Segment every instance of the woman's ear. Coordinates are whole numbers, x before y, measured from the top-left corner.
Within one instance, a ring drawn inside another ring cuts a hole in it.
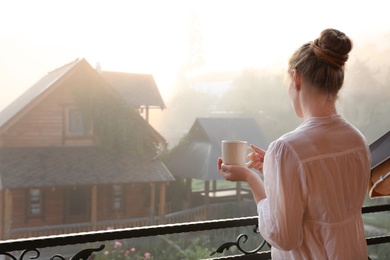
[[[298,71],[294,69],[293,72],[292,79],[293,77],[294,84],[296,91],[299,91],[301,88],[301,75]]]

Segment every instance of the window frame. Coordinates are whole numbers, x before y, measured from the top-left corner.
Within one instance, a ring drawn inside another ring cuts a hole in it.
[[[112,211],[115,212],[123,212],[124,210],[124,186],[121,184],[113,184],[111,187],[112,198],[111,203]],[[120,207],[116,207],[117,200],[119,200],[120,205],[118,206]],[[116,188],[119,188],[120,193],[118,195]]]
[[[26,215],[27,219],[42,218],[44,217],[44,192],[42,189],[38,188],[31,188],[26,190]],[[35,210],[32,208],[36,208],[36,204],[38,207],[38,212],[36,213],[32,212]],[[33,194],[31,193],[38,190],[38,194]]]
[[[81,111],[75,106],[67,106],[65,109],[65,136],[70,137],[76,138],[89,137],[93,135],[92,123],[91,120],[86,119]],[[72,113],[77,113],[79,116],[80,123],[77,123],[82,125],[81,127],[82,129],[78,131],[74,131],[71,129],[72,125]]]

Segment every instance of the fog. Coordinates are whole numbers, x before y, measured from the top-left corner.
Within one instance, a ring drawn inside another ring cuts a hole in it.
[[[354,48],[350,56],[345,85],[339,100],[340,111],[373,141],[388,130],[390,124],[386,116],[389,78],[390,21],[387,17],[387,1],[375,1],[375,5],[369,5],[364,1],[354,1],[352,6],[348,1],[329,1],[321,4],[321,10],[311,1],[235,1],[118,1],[31,1],[15,0],[0,3],[0,71],[0,110],[5,107],[47,73],[78,58],[85,58],[93,66],[100,62],[102,70],[152,74],[167,107],[164,111],[151,111],[151,124],[169,141],[169,147],[173,147],[189,129],[196,117],[254,116],[272,141],[284,132],[292,129],[300,122],[292,112],[283,83],[286,62],[293,51],[303,43],[315,39],[324,28],[333,27],[346,33],[354,42]]]
[[[121,171],[130,179],[124,182],[116,166],[99,175],[110,179],[105,183],[95,183],[95,173],[101,162],[93,158],[89,164],[76,157],[81,166],[91,167],[90,171],[73,171],[91,179],[88,185],[53,183],[26,191],[22,187],[6,189],[8,195],[2,195],[3,201],[11,197],[11,203],[5,204],[0,217],[6,228],[1,228],[3,233],[28,228],[27,219],[40,220],[45,231],[52,231],[46,223],[71,224],[72,234],[75,226],[65,218],[77,213],[73,206],[79,207],[80,201],[88,207],[82,207],[81,220],[74,217],[74,223],[88,224],[87,228],[99,226],[111,229],[111,224],[121,228],[138,223],[141,216],[154,224],[158,213],[165,223],[170,220],[162,214],[186,210],[199,204],[208,206],[209,188],[236,189],[241,192],[241,186],[226,181],[214,182],[177,177],[171,181],[167,165],[153,166],[172,151],[187,134],[197,117],[249,117],[255,119],[269,143],[303,122],[294,113],[286,90],[285,75],[287,62],[292,52],[304,43],[314,40],[324,28],[336,28],[346,33],[355,43],[347,63],[345,82],[337,102],[338,111],[365,135],[370,144],[390,130],[390,21],[388,12],[388,0],[372,1],[347,1],[333,0],[317,2],[310,0],[279,0],[271,1],[249,0],[168,0],[164,1],[98,0],[71,0],[63,1],[41,0],[0,1],[0,111],[22,94],[48,73],[79,58],[85,58],[93,68],[99,63],[103,71],[152,74],[166,106],[165,110],[155,109],[149,110],[149,122],[168,143],[168,150],[147,161],[147,169],[159,176],[163,170],[169,177],[156,181],[149,181],[150,173],[136,163]],[[236,235],[215,230],[217,235],[202,236],[198,247],[193,244],[195,237],[192,231],[187,240],[173,233],[172,239],[176,244],[173,251],[167,246],[166,241],[145,243],[145,247],[156,255],[175,253],[181,244],[183,248],[203,249],[208,257],[212,247],[217,247],[220,239],[235,239]],[[256,210],[251,199],[241,200],[241,193],[238,197],[226,196],[233,204],[221,204],[216,211],[226,217],[233,215],[247,216]],[[27,216],[29,207],[48,212],[39,216]],[[378,225],[378,229],[388,230],[385,217]],[[31,181],[38,179],[28,167],[27,175]],[[72,139],[75,144],[88,145],[83,139]],[[128,122],[114,113],[115,122]],[[184,215],[199,220],[198,215],[191,212]],[[72,172],[73,164],[69,164],[64,176]],[[30,226],[39,231],[39,221]],[[109,140],[113,133],[111,129],[105,133]],[[133,179],[134,175],[140,175],[141,183]],[[45,135],[56,130],[42,129]],[[119,184],[110,175],[120,176]],[[13,137],[23,140],[15,130]],[[18,217],[22,228],[15,224]],[[49,174],[62,173],[56,169]],[[12,208],[19,211],[12,216]],[[66,120],[55,118],[57,123]],[[104,216],[99,215],[99,210],[103,210]],[[377,221],[369,219],[369,224]],[[102,120],[106,126],[108,120]]]
[[[167,102],[167,110],[156,112],[152,118],[152,122],[167,139],[171,148],[175,146],[187,132],[197,117],[251,117],[255,118],[268,138],[269,142],[277,138],[284,133],[293,129],[302,121],[294,115],[286,90],[285,81],[285,68],[271,70],[263,69],[247,68],[240,71],[221,73],[209,73],[190,78],[183,76],[183,81],[178,83],[177,90],[175,96]],[[347,64],[344,86],[340,92],[337,104],[339,113],[361,130],[371,144],[390,129],[390,119],[388,115],[390,108],[390,65],[388,61],[390,57],[389,35],[384,34],[380,46],[370,43],[354,49]]]

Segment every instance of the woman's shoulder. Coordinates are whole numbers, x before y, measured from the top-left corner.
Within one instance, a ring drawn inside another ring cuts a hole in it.
[[[283,135],[271,144],[272,149],[280,150],[283,149],[287,151],[292,151],[296,156],[302,160],[305,160],[313,156],[320,154],[328,154],[335,153],[359,147],[363,148],[367,146],[366,140],[362,133],[355,127],[341,117],[330,120],[318,120],[316,119],[302,124],[294,130]]]

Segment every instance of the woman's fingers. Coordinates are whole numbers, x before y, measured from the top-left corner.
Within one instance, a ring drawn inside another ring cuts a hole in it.
[[[263,157],[264,157],[265,153],[266,152],[262,149],[252,144],[250,146],[252,150],[253,150],[258,154]]]

